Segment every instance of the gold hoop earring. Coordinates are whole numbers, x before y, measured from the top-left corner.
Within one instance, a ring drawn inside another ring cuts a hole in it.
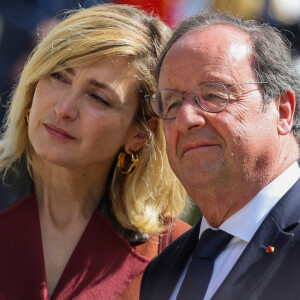
[[[23,118],[24,121],[27,126],[29,123],[29,119],[30,109],[28,109],[25,114]]]
[[[136,169],[138,164],[138,157],[136,152],[134,150],[131,154],[131,163],[128,169],[126,170],[124,170],[125,164],[125,159],[126,155],[130,155],[125,152],[121,152],[118,157],[118,159],[117,166],[120,173],[125,174],[129,174],[133,173]]]

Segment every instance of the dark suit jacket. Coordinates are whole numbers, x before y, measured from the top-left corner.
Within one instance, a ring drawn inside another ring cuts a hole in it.
[[[265,300],[270,299],[286,299],[290,300],[295,299],[300,299],[300,185],[300,178],[295,184],[280,200],[267,216],[224,281],[216,292],[212,299],[231,299],[261,299]],[[141,300],[159,299],[160,300],[169,299],[178,280],[180,275],[198,240],[199,232],[199,222],[197,225],[176,240],[148,265],[143,277],[141,289]],[[274,253],[267,253],[266,248],[269,244],[275,247]]]

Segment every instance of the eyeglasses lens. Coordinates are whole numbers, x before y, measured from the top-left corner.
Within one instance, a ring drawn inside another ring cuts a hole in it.
[[[194,92],[198,105],[203,109],[209,112],[218,112],[225,108],[227,104],[229,99],[229,95],[228,90],[223,84],[215,83],[209,83],[198,86]],[[158,116],[167,119],[171,119],[176,118],[178,111],[182,105],[183,99],[183,93],[175,90],[167,89],[157,90],[154,94],[152,94],[150,103],[153,110]]]
[[[226,106],[228,102],[229,97],[228,90],[223,84],[215,83],[207,83],[209,84],[205,84],[201,85],[196,89],[195,94],[198,101],[197,101],[200,106],[205,110],[209,112],[218,112],[224,109]]]

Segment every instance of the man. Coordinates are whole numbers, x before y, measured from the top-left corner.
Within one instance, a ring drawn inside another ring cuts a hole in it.
[[[148,98],[155,113],[162,118],[169,160],[173,170],[185,187],[189,195],[203,213],[203,217],[197,225],[170,245],[162,254],[151,262],[144,275],[140,299],[300,299],[300,171],[297,163],[300,126],[299,79],[293,68],[290,50],[279,33],[269,26],[252,21],[244,21],[229,15],[220,15],[209,12],[203,12],[184,21],[174,33],[162,56],[158,69],[159,90]],[[206,284],[200,267],[199,273],[190,271],[197,260],[195,247],[203,232],[210,227],[231,237],[212,261],[213,271]],[[203,294],[197,295],[200,285],[205,285]]]

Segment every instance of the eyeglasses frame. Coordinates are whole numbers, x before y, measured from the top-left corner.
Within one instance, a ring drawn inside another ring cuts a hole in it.
[[[194,98],[197,104],[205,111],[211,113],[218,113],[222,111],[226,108],[230,101],[230,89],[231,87],[236,85],[251,84],[268,84],[268,82],[257,82],[237,83],[227,84],[220,82],[206,82],[197,86],[194,90],[190,90],[182,92],[178,90],[174,89],[167,89],[169,88],[164,89],[160,89],[155,91],[149,95],[145,95],[144,98],[149,104],[154,114],[158,117],[162,119],[169,120],[175,119],[177,116],[170,118],[163,117],[157,114],[154,110],[151,104],[151,100],[153,95],[158,92],[167,90],[170,91],[174,91],[180,93],[182,97],[181,101],[184,102],[184,95],[187,94],[193,93],[194,94]],[[210,111],[202,106],[200,101],[196,95],[196,92],[200,87],[211,83],[214,84],[218,84],[222,85],[226,88],[228,96],[227,102],[225,106],[219,110],[217,111]]]

